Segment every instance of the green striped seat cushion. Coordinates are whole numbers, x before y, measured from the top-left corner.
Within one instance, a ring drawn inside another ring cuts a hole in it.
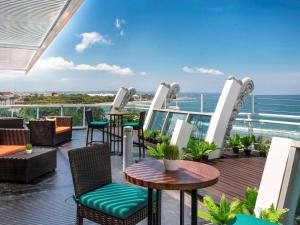
[[[237,217],[228,225],[275,225],[277,224],[273,223],[263,220],[256,218],[252,216],[242,215],[244,214],[238,214]]]
[[[103,121],[94,121],[90,123],[90,125],[97,126],[106,126],[110,123],[109,122]]]
[[[81,196],[79,200],[81,204],[85,206],[120,219],[125,219],[134,214],[134,213],[147,206],[147,199],[148,193],[146,189],[144,189],[128,185],[117,183],[111,183],[100,188],[85,194]]]
[[[122,126],[127,126],[138,127],[139,125],[139,123],[135,122],[125,122],[127,123],[123,123]]]

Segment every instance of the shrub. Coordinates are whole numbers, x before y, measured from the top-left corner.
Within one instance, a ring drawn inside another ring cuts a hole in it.
[[[264,220],[266,220],[270,222],[282,224],[279,222],[281,222],[284,216],[288,211],[289,210],[285,208],[280,210],[276,210],[274,206],[274,204],[272,204],[270,208],[261,210],[259,217],[260,218]]]
[[[249,147],[253,144],[255,140],[255,136],[253,135],[248,135],[250,136],[245,136],[240,139],[242,145],[245,149],[249,149]]]
[[[192,139],[190,139],[188,145],[188,146],[184,155],[184,158],[191,158],[196,161],[202,159],[204,155],[205,156],[208,156],[211,152],[215,151],[217,147],[214,143],[210,143],[206,141],[204,141],[198,142]]]
[[[229,147],[234,148],[240,148],[241,143],[241,139],[239,134],[235,134],[232,138],[230,137],[228,138],[227,143],[229,146]]]

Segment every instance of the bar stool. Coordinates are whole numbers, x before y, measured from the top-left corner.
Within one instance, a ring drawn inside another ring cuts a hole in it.
[[[105,137],[104,133],[106,128],[107,138],[107,143],[108,141],[108,133],[109,122],[105,121],[94,121],[93,116],[92,110],[90,109],[89,109],[85,111],[85,115],[88,127],[87,129],[86,146],[93,143],[98,141],[93,141],[93,133],[94,129],[97,129],[102,131],[102,143],[106,142],[105,141]],[[90,142],[88,141],[89,137],[89,134],[91,128],[91,135]]]
[[[137,142],[139,149],[139,157],[141,157],[141,148],[143,148],[143,157],[145,157],[145,150],[144,137],[144,133],[143,129],[145,118],[146,112],[144,111],[142,112],[140,112],[139,119],[139,121],[137,122],[130,122],[122,123],[121,132],[122,140],[123,138],[123,129],[125,126],[129,126],[133,127],[133,130],[137,130],[138,132],[138,144]],[[122,153],[123,151],[123,140],[122,142]]]

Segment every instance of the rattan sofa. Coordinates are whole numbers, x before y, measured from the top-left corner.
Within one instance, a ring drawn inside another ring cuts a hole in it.
[[[25,151],[26,149],[26,144],[30,143],[30,131],[27,126],[23,123],[23,119],[19,118],[1,118],[0,121],[0,156],[5,156],[11,154],[13,154],[20,151]]]
[[[72,138],[72,117],[62,116],[54,116],[50,117],[47,117],[47,119],[34,121],[30,121],[28,126],[30,130],[30,138],[33,145],[38,146],[55,146],[62,143],[70,141]]]
[[[148,213],[147,206],[147,198],[148,200],[147,190],[128,185],[112,182],[112,177],[109,144],[101,144],[75,149],[68,152],[75,192],[74,198],[77,204],[77,210],[76,225],[83,225],[83,218],[85,218],[103,225],[131,225],[139,223],[142,220],[147,217]]]

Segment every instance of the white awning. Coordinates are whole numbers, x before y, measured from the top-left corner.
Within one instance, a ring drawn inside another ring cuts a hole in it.
[[[71,18],[83,2],[85,0],[0,0],[0,70],[21,71],[28,73],[33,66],[45,50],[51,43],[57,35]]]

